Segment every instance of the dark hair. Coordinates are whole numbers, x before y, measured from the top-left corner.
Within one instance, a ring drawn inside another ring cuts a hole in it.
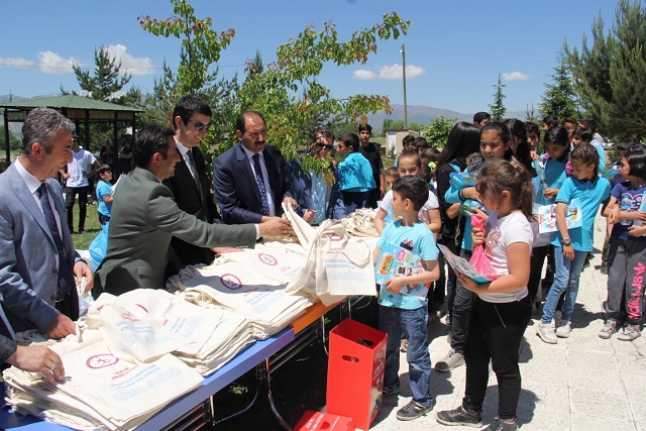
[[[358,127],[358,132],[367,131],[370,133],[372,133],[372,126],[366,123],[367,124],[360,124]]]
[[[591,130],[580,127],[579,127],[573,132],[573,137],[575,137],[584,141],[588,143],[592,141],[593,135],[592,131]]]
[[[399,172],[397,168],[395,167],[389,167],[391,168],[387,168],[384,173],[385,176],[391,176],[397,178],[399,178]]]
[[[563,154],[558,160],[564,162],[568,160],[570,149],[568,130],[561,126],[557,126],[549,129],[545,134],[543,138],[544,149],[546,149],[548,145],[556,145],[560,147],[564,147],[567,149]]]
[[[330,129],[322,127],[323,128],[319,128],[315,131],[314,135],[319,134],[328,139],[334,139],[334,136]]]
[[[104,164],[99,167],[98,172],[100,174],[102,174],[109,171],[111,172],[112,170],[110,165],[108,164]]]
[[[249,116],[255,115],[257,116],[266,124],[265,120],[262,114],[256,111],[244,111],[237,118],[235,127],[237,131],[241,132],[239,133],[244,133],[246,129],[246,118]]]
[[[421,160],[418,152],[415,150],[407,149],[409,150],[403,150],[400,154],[398,158],[399,161],[403,158],[415,158],[417,166],[421,167]]]
[[[359,140],[358,136],[354,133],[347,133],[343,135],[342,135],[340,139],[340,141],[350,148],[351,148],[352,152],[355,152],[359,150]]]
[[[487,124],[487,125],[480,129],[480,138],[485,132],[490,131],[495,131],[499,136],[504,144],[508,144],[511,139],[511,135],[509,130],[504,123],[498,122],[492,122]]]
[[[480,140],[480,129],[472,124],[464,121],[455,124],[449,134],[446,145],[439,157],[439,162],[443,164],[456,160],[463,163],[467,156],[475,152],[479,152]]]
[[[415,145],[415,136],[411,134],[407,134],[403,139],[402,141],[402,145],[404,148],[410,145]]]
[[[565,123],[570,123],[575,125],[576,127],[578,123],[577,120],[571,117],[566,117],[562,122],[563,125],[565,125]]]
[[[160,153],[164,159],[167,155],[169,146],[169,138],[174,136],[174,129],[157,126],[147,126],[137,133],[133,154],[135,166],[147,168],[154,153]]]
[[[500,196],[502,191],[507,190],[511,193],[511,198],[512,204],[515,208],[519,208],[529,220],[532,216],[533,195],[532,188],[532,184],[528,172],[524,167],[502,159],[492,159],[485,162],[481,168],[477,183],[477,189],[481,195]]]
[[[595,120],[591,119],[583,119],[579,121],[579,123],[582,127],[590,130],[593,135],[597,130],[597,124]]]
[[[548,129],[554,127],[558,126],[559,124],[558,118],[552,115],[549,115],[543,118],[543,125],[547,125]]]
[[[489,119],[491,119],[491,115],[487,112],[486,112],[480,111],[482,112],[477,112],[473,117],[473,122],[474,124],[478,124],[484,120]]]
[[[397,179],[397,180],[393,185],[392,190],[400,195],[404,199],[410,199],[412,202],[415,210],[418,211],[422,208],[428,199],[429,193],[429,189],[425,180],[418,176],[405,176]]]
[[[538,125],[535,123],[529,121],[525,123],[526,127],[527,135],[534,134],[540,137],[540,129]]]
[[[199,96],[193,95],[189,95],[181,98],[174,108],[172,116],[172,124],[174,129],[176,128],[175,119],[178,115],[186,126],[193,114],[198,113],[210,117],[212,116],[212,112],[210,108]]]
[[[599,156],[596,149],[591,144],[587,143],[582,143],[573,149],[570,155],[570,159],[573,164],[576,162],[582,163],[586,165],[590,165],[593,164],[595,168],[594,177],[595,178],[598,176]]]
[[[429,148],[430,146],[425,138],[421,137],[416,137],[414,143],[417,149],[419,150]]]
[[[631,145],[626,151],[624,157],[627,159],[629,167],[629,175],[634,176],[646,181],[646,148],[642,144],[636,143]]]
[[[440,151],[433,147],[427,147],[422,150],[419,154],[421,158],[427,158],[429,161],[438,162],[438,161],[440,157],[441,153]]]
[[[519,141],[517,148],[513,154],[517,161],[523,165],[531,173],[533,168],[532,166],[531,151],[529,143],[527,139],[527,131],[525,122],[517,119],[507,119],[503,122],[509,130],[511,136]]]

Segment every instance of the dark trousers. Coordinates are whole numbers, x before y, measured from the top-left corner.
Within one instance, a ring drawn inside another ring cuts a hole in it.
[[[429,313],[441,309],[443,303],[446,296],[446,291],[447,275],[445,269],[445,259],[441,253],[438,257],[439,273],[440,271],[439,277],[436,281],[432,283],[431,288],[429,288],[427,296]]]
[[[465,353],[465,346],[470,325],[469,324],[471,317],[472,304],[475,296],[475,294],[464,287],[457,281],[455,291],[453,296],[452,307],[450,332],[451,338],[451,348],[456,352],[461,353]],[[463,250],[461,256],[468,260],[471,255],[470,251]]]
[[[620,321],[627,320],[628,324],[637,325],[642,322],[642,300],[646,275],[646,240],[630,238],[626,240],[613,240],[609,242],[608,250],[608,294],[606,306],[609,318]]]
[[[375,189],[373,189],[368,192],[368,198],[366,203],[366,207],[371,208],[377,208],[377,203],[380,199],[380,190],[378,187]],[[377,184],[379,184],[378,181]]]
[[[360,192],[342,191],[342,200],[343,204],[344,216],[348,216],[349,215],[358,209],[367,207],[370,192]]]
[[[540,286],[543,265],[551,247],[550,244],[542,247],[536,247],[532,249],[530,273],[528,284],[529,297],[530,303],[534,303],[537,295],[539,284]]]
[[[79,232],[84,230],[86,215],[86,210],[89,187],[66,187],[64,191],[65,193],[65,204],[67,212],[67,221],[70,232],[73,232],[73,212],[72,210],[76,199],[76,195],[78,194],[79,204]]]
[[[97,211],[98,220],[101,225],[103,225],[109,222],[110,220],[110,216],[107,216],[98,212]]]
[[[528,297],[518,302],[495,304],[486,302],[476,297],[473,304],[472,317],[465,351],[466,373],[466,385],[463,406],[471,410],[481,412],[486,391],[489,373],[489,361],[492,361],[492,368],[497,377],[499,397],[498,416],[502,419],[511,419],[516,417],[516,412],[521,389],[521,376],[518,364],[521,340],[530,318],[531,304]]]

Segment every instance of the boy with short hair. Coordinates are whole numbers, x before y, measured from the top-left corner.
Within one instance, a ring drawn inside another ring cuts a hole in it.
[[[397,219],[385,228],[377,244],[375,255],[377,282],[380,286],[379,303],[379,327],[388,334],[388,339],[384,380],[384,395],[389,396],[396,396],[399,390],[399,352],[401,331],[405,331],[408,342],[407,358],[409,365],[409,379],[413,400],[397,412],[397,419],[402,420],[412,420],[425,415],[432,409],[434,400],[430,390],[431,364],[427,340],[427,286],[439,278],[439,268],[437,263],[438,251],[433,234],[418,217],[419,211],[427,201],[429,192],[427,183],[418,176],[399,177],[394,184],[392,206]]]
[[[385,192],[387,192],[391,190],[393,185],[398,178],[399,178],[399,174],[398,169],[394,167],[391,167],[385,170],[385,182],[386,188]]]
[[[103,225],[110,222],[112,201],[113,200],[112,193],[113,192],[111,183],[112,179],[112,174],[111,167],[105,163],[99,169],[99,177],[100,179],[97,184],[96,191],[96,195],[98,203],[97,212],[100,224]]]

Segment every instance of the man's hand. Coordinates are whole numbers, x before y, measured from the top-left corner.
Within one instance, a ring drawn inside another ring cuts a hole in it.
[[[312,209],[308,209],[304,211],[303,218],[307,223],[311,222],[314,218],[316,214],[316,211]]]
[[[276,217],[263,217],[263,221],[259,225],[259,232],[261,237],[275,237],[287,235],[291,234],[293,231],[290,224],[288,220],[282,218]]]
[[[92,290],[93,286],[93,274],[91,270],[87,264],[83,261],[78,260],[74,265],[73,271],[75,278],[81,280],[84,276],[86,280],[85,287],[83,294],[84,294]]]
[[[62,338],[68,335],[72,334],[76,334],[76,325],[70,318],[65,315],[61,313],[57,317],[52,327],[48,330],[47,335],[51,338]]]
[[[292,208],[298,208],[299,206],[295,199],[291,197],[287,196],[286,198],[285,196],[282,202],[287,205],[291,205]]]
[[[635,225],[628,227],[628,234],[632,237],[641,237],[645,235],[646,235],[646,226],[633,226]]]
[[[242,250],[243,249],[232,247],[214,247],[210,249],[213,253],[220,255],[224,254],[229,253],[241,252]]]
[[[16,352],[8,358],[7,362],[22,370],[39,373],[45,381],[51,384],[58,382],[63,382],[65,374],[63,364],[59,356],[53,351],[45,346],[17,346]]]

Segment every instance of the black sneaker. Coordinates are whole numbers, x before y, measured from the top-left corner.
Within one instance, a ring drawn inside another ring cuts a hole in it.
[[[433,409],[433,405],[426,406],[417,402],[413,400],[397,411],[396,416],[398,420],[403,421],[408,421],[416,419],[425,415]]]
[[[465,426],[477,428],[482,427],[481,416],[479,413],[466,410],[463,406],[461,406],[453,410],[441,411],[437,413],[436,419],[438,423],[449,426]]]
[[[505,421],[498,418],[495,422],[486,427],[483,431],[518,431],[518,426],[515,420],[511,422]]]

